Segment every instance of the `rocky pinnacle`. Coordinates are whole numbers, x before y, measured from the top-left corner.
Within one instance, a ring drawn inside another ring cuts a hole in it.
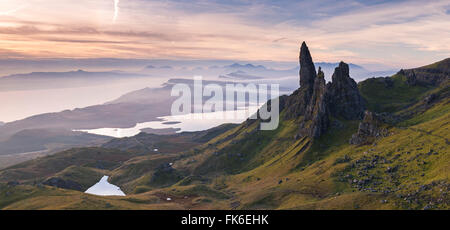
[[[296,90],[293,94],[286,98],[286,119],[298,119],[299,125],[299,132],[297,136],[308,136],[313,138],[317,138],[324,134],[330,127],[330,118],[333,117],[338,119],[353,120],[358,120],[363,117],[365,108],[365,103],[359,92],[356,82],[349,76],[349,66],[341,61],[332,76],[332,82],[326,84],[323,71],[319,70],[317,74],[309,49],[304,41],[300,49],[299,59],[300,67],[299,75],[300,79],[300,88]]]
[[[300,65],[300,69],[299,73],[300,77],[300,87],[310,88],[313,86],[315,78],[316,78],[316,70],[309,50],[305,42],[303,42],[300,49],[299,61]]]
[[[339,118],[343,118],[349,120],[353,120],[360,119],[364,116],[365,106],[365,102],[360,94],[358,89],[357,84],[349,75],[349,65],[343,62],[340,62],[338,67],[336,67],[333,75],[332,76],[332,82],[328,84],[327,90],[330,98],[329,108],[332,115]]]

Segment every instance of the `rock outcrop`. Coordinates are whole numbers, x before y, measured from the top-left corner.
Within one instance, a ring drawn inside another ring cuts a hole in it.
[[[371,144],[377,138],[388,136],[388,132],[387,128],[383,127],[384,123],[382,117],[375,113],[369,111],[365,111],[364,120],[360,122],[359,127],[357,133],[353,134],[349,142],[351,144],[356,145],[360,145]]]
[[[339,118],[343,118],[349,120],[363,119],[365,107],[365,102],[360,94],[358,89],[357,84],[349,75],[349,65],[341,61],[339,65],[335,70],[334,74],[332,76],[332,82],[327,85],[327,89],[330,100],[329,106],[330,112],[335,116]]]
[[[324,74],[319,66],[318,75],[314,82],[313,93],[310,103],[308,104],[305,116],[305,120],[311,120],[311,125],[307,132],[308,135],[315,138],[320,137],[329,128],[330,124],[328,108],[327,93],[326,85],[325,81]]]
[[[315,66],[312,59],[309,49],[306,44],[307,43],[303,42],[300,49],[299,59],[300,67],[301,67],[299,71],[300,81],[300,85],[301,89],[302,87],[311,91],[315,81],[316,75],[317,77]]]
[[[287,114],[288,118],[295,118],[300,116],[304,116],[308,105],[310,102],[314,89],[314,83],[317,75],[313,61],[311,55],[307,46],[305,42],[303,42],[300,51],[299,59],[300,69],[299,73],[300,79],[300,88],[295,91],[287,100],[287,104],[289,105],[287,109],[288,110]]]
[[[300,51],[299,59],[300,67],[299,75],[300,77],[300,88],[287,98],[285,103],[286,119],[300,119],[299,128],[299,136],[308,136],[313,138],[317,138],[324,134],[330,127],[330,117],[342,118],[349,120],[362,119],[365,108],[365,104],[363,99],[359,93],[356,82],[349,76],[349,66],[342,61],[335,70],[331,83],[326,84],[323,72],[320,67],[317,73],[309,50],[305,42],[303,42]]]

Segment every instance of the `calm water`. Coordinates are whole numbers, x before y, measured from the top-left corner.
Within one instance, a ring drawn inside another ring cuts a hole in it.
[[[230,111],[222,111],[199,114],[192,113],[184,115],[169,116],[159,117],[160,121],[155,121],[140,123],[133,127],[129,128],[101,128],[97,129],[75,130],[73,131],[80,131],[93,134],[109,136],[118,138],[135,136],[140,133],[142,129],[149,128],[155,129],[174,128],[180,129],[178,132],[206,130],[227,123],[233,123],[238,124],[244,121],[252,114],[258,110],[258,106],[252,106],[245,109]]]
[[[1,106],[0,121],[7,122],[23,119],[27,117],[39,114],[51,112],[59,112],[68,109],[82,108],[89,106],[101,104],[114,100],[123,95],[132,91],[141,89],[145,87],[157,87],[167,80],[156,78],[154,79],[132,79],[119,81],[109,84],[84,87],[58,89],[32,90],[14,91],[0,92],[0,104]]]
[[[118,186],[113,185],[108,182],[108,176],[103,176],[100,181],[85,191],[85,193],[102,196],[125,196],[125,195]]]

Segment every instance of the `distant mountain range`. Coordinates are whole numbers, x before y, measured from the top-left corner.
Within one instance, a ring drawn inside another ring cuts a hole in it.
[[[147,88],[128,93],[113,101],[101,105],[97,105],[79,109],[37,115],[21,120],[1,125],[0,130],[0,154],[6,154],[19,153],[23,150],[30,151],[38,151],[44,149],[30,141],[18,141],[22,135],[13,135],[24,130],[63,130],[68,131],[78,129],[88,129],[108,127],[132,127],[137,123],[151,121],[160,116],[169,115],[171,102],[176,98],[170,97],[170,89],[174,84],[183,83],[192,87],[193,81],[189,79],[179,79],[169,79],[162,88]],[[27,74],[15,74],[0,78],[0,91],[27,90],[86,86],[114,81],[116,79],[143,78],[149,75],[145,73],[129,73],[117,71],[93,72],[80,70],[64,72],[34,72]],[[222,75],[215,75],[223,81],[211,81],[205,80],[204,84],[212,83],[222,85],[234,81],[248,81],[264,83],[276,82],[281,83],[280,90],[284,92],[292,92],[298,85],[296,78],[299,68],[284,70],[279,70],[268,68],[262,65],[232,63],[228,65],[216,65],[212,68],[192,68],[190,74],[195,75],[194,71],[208,71],[213,68],[215,73],[226,73]],[[172,67],[163,65],[156,67],[151,65],[147,68],[165,71],[169,73],[181,74],[182,71]],[[323,71],[330,71],[336,67],[337,63],[318,63],[317,66],[321,66]],[[52,149],[55,144],[50,144],[55,141],[48,139],[38,141],[40,146],[46,146]],[[61,139],[57,147],[72,146],[71,142],[67,139]],[[350,64],[352,71],[366,71],[361,66]],[[87,142],[77,142],[84,145],[98,138],[94,136],[88,136],[93,140],[83,139]],[[60,132],[63,137],[69,134]],[[287,77],[285,83],[280,79]]]
[[[32,79],[41,78],[50,79],[73,78],[85,78],[89,79],[96,78],[118,78],[134,76],[135,77],[142,77],[146,75],[131,73],[126,73],[118,71],[96,72],[91,72],[80,70],[76,71],[60,72],[34,72],[26,74],[16,74],[5,76],[1,78],[2,80],[9,79],[22,79],[20,80],[28,79]]]
[[[158,73],[158,71],[194,71],[207,70],[211,71],[225,69],[225,67],[229,69],[235,68],[250,69],[263,68],[282,71],[282,70],[295,69],[296,62],[286,62],[262,61],[251,63],[243,61],[217,60],[177,60],[155,59],[135,59],[95,58],[93,59],[38,59],[34,60],[18,59],[0,59],[0,76],[4,76],[14,74],[19,74],[31,72],[36,72],[44,70],[47,72],[67,72],[79,69],[89,72],[108,72],[112,70],[118,70],[131,73],[136,72],[153,72]],[[393,68],[386,66],[377,66],[376,69],[370,72],[390,71]],[[326,68],[326,62],[319,62],[318,65],[323,65],[322,68]],[[356,69],[358,67],[350,64],[350,68]],[[215,75],[230,73],[231,72],[221,72]],[[325,75],[332,74],[327,71]],[[381,75],[372,75],[376,77]],[[169,77],[177,77],[173,75]],[[359,78],[359,76],[354,77]]]
[[[234,64],[224,66],[223,68],[238,69],[264,69],[264,70],[269,69],[264,66],[262,65],[254,65],[250,63],[244,64],[236,63],[232,63]],[[317,62],[316,65],[318,67],[322,67],[322,69],[327,68],[333,68],[337,67],[339,63],[319,62]],[[349,63],[351,64],[348,64],[351,69],[364,69],[364,68],[358,65]],[[299,67],[295,67],[294,69],[299,69]]]
[[[188,67],[184,66],[158,66],[150,65],[144,68],[141,72],[154,76],[192,76],[197,75],[209,77],[219,77],[224,79],[245,80],[250,80],[266,78],[275,78],[293,76],[297,75],[300,67],[286,68],[287,69],[279,68],[269,68],[264,65],[260,65],[249,63],[240,63],[236,62],[228,65],[196,66],[192,66]],[[351,70],[351,76],[353,77],[358,81],[369,77],[382,76],[389,76],[399,70],[370,71],[359,65],[350,63],[349,66]],[[325,74],[327,81],[331,80],[331,75],[339,63],[321,62],[317,62],[316,68],[321,67]]]
[[[0,77],[0,91],[31,90],[76,87],[105,84],[105,82],[134,78],[157,77],[186,77],[199,76],[228,79],[237,80],[253,80],[267,78],[294,77],[299,72],[299,67],[295,67],[290,69],[281,69],[269,68],[263,65],[257,65],[249,63],[233,63],[226,65],[200,66],[192,66],[189,68],[185,66],[180,66],[162,65],[158,66],[154,65],[148,65],[138,71],[123,71],[119,70],[113,71],[88,71],[82,70],[59,72],[37,72],[14,74]],[[390,75],[396,72],[391,70],[385,71],[371,72],[356,64],[349,64],[351,71],[350,75],[357,80],[361,80],[369,77]],[[317,69],[320,65],[325,74],[326,80],[331,80],[331,74],[339,63],[318,62]]]
[[[171,105],[176,98],[169,95],[174,84],[185,84],[192,88],[194,83],[192,79],[177,79],[170,79],[160,87],[156,88],[145,88],[127,93],[116,99],[103,104],[52,113],[46,113],[33,116],[24,119],[6,123],[0,127],[0,155],[7,155],[46,150],[46,151],[51,152],[57,149],[62,149],[75,146],[83,146],[94,143],[98,143],[108,138],[95,135],[82,135],[78,132],[72,132],[71,130],[105,128],[105,127],[124,128],[132,127],[139,123],[159,120],[158,117],[170,115]],[[224,86],[228,83],[233,83],[233,80],[221,81],[203,80],[204,84],[214,84]],[[281,92],[287,93],[293,90],[282,86],[280,88]],[[161,130],[155,130],[147,129],[143,131],[154,133],[161,133]],[[164,130],[164,133],[173,133],[177,130]],[[41,134],[48,133],[44,139]],[[207,101],[208,97],[205,97],[203,101]]]
[[[23,74],[16,74],[0,77],[0,91],[32,90],[37,89],[44,89],[65,88],[87,86],[100,84],[104,84],[107,82],[118,80],[134,78],[140,78],[149,77],[145,75],[137,73],[128,73],[116,71],[98,72],[91,72],[80,70],[75,71],[61,72],[35,72]]]
[[[235,63],[233,64],[224,66],[224,68],[233,69],[261,69],[266,70],[267,68],[265,66],[261,65],[254,65],[249,63],[247,64],[243,64]]]
[[[245,72],[241,70],[237,70],[239,71],[232,72],[228,74],[224,75],[220,75],[219,78],[228,79],[244,80],[248,80],[261,79],[261,77],[250,75]]]
[[[105,139],[95,135],[81,135],[71,132],[71,130],[111,127],[131,127],[138,123],[155,120],[158,116],[170,115],[170,106],[175,98],[170,97],[170,87],[177,83],[183,83],[192,87],[193,83],[191,79],[174,78],[169,80],[160,88],[146,88],[128,93],[117,99],[104,104],[71,110],[67,110],[55,113],[47,113],[29,117],[25,119],[4,124],[0,122],[0,155],[46,150],[51,151],[79,145],[88,145]],[[235,81],[239,82],[280,83],[280,90],[284,93],[289,93],[295,90],[298,86],[297,76],[299,71],[299,67],[288,69],[276,69],[249,63],[214,63],[214,65],[188,67],[166,65],[164,61],[156,65],[147,65],[144,70],[135,72],[113,71],[87,71],[83,70],[60,72],[33,72],[26,74],[13,74],[0,78],[0,91],[31,90],[54,89],[100,85],[114,81],[135,78],[143,78],[157,76],[179,76],[190,77],[197,75],[214,76],[217,81],[205,80],[205,84],[212,83],[221,85]],[[338,63],[323,63],[316,64],[321,67],[324,72],[332,73]],[[357,72],[367,74],[368,72],[361,66],[349,64],[351,73]],[[43,139],[36,130],[40,130],[43,133],[47,132],[52,134]],[[147,132],[161,133],[160,131],[147,129]],[[164,133],[171,133],[175,130],[165,130]],[[26,129],[28,135],[22,135]],[[203,61],[197,64],[205,64]]]
[[[448,175],[450,160],[449,144],[450,108],[450,59],[414,69],[404,69],[391,76],[370,78],[358,83],[350,76],[350,66],[342,61],[334,70],[331,82],[326,82],[322,68],[318,71],[307,46],[303,42],[300,54],[301,70],[296,80],[302,85],[291,94],[277,97],[280,106],[279,127],[273,130],[261,130],[260,125],[265,119],[249,119],[238,125],[223,125],[204,131],[161,135],[142,133],[132,137],[113,139],[97,147],[74,148],[0,170],[0,209],[226,209],[241,210],[300,209],[341,209],[447,210],[450,206],[450,181]],[[86,195],[84,191],[99,181],[105,175],[110,175],[109,182],[120,187],[126,196],[122,198]],[[150,88],[127,94],[118,100],[122,104],[141,100],[154,92]],[[60,121],[61,113],[54,116],[47,114],[40,117],[40,122]],[[84,116],[69,110],[66,120]],[[166,84],[189,82],[185,79],[175,79]],[[124,108],[113,111],[130,114]],[[27,137],[30,131],[16,134]],[[263,107],[274,104],[271,99]],[[102,106],[97,112],[110,109]],[[5,131],[0,126],[0,135]],[[42,139],[49,133],[43,132]],[[25,140],[31,143],[35,138]]]

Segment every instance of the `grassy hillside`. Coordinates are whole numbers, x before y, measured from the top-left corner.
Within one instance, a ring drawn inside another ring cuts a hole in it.
[[[386,112],[395,113],[419,102],[419,100],[424,98],[424,95],[433,91],[446,91],[448,96],[449,79],[450,69],[450,58],[425,66],[409,70],[402,70],[390,77],[386,77],[370,78],[359,83],[358,87],[362,96],[365,98],[368,103],[368,109],[374,112]]]
[[[373,78],[360,82],[359,87],[360,93],[368,101],[368,109],[375,112],[394,112],[411,105],[417,102],[427,91],[433,89],[428,86],[410,86],[406,84],[405,75],[397,74],[388,78],[381,77],[379,78]]]
[[[287,118],[285,109],[281,114],[279,128],[271,131],[260,131],[258,120],[249,120],[237,126],[223,126],[204,132],[179,134],[174,136],[140,135],[135,137],[114,140],[100,148],[75,149],[24,163],[0,171],[0,209],[7,209],[450,209],[450,154],[449,150],[450,108],[449,85],[447,80],[437,85],[409,84],[407,76],[399,73],[390,78],[375,78],[360,82],[359,88],[371,111],[389,113],[389,124],[383,124],[387,135],[375,137],[367,145],[353,145],[348,142],[360,124],[360,120],[338,120],[332,117],[331,128],[317,140],[298,136],[299,122],[303,117]],[[121,187],[127,197],[102,197],[89,195],[72,189],[63,189],[32,182],[38,177],[41,182],[55,177],[67,181],[74,181],[83,189],[96,182],[103,175],[110,175],[110,182]],[[158,152],[151,151],[155,147],[160,148]]]
[[[448,194],[450,188],[449,177],[450,154],[448,150],[448,132],[450,115],[447,113],[425,122],[405,128],[391,128],[389,136],[378,140],[372,145],[360,146],[348,145],[348,139],[356,128],[354,123],[345,124],[345,128],[336,128],[324,137],[322,145],[305,138],[296,141],[290,134],[293,125],[282,125],[279,130],[273,132],[275,142],[263,145],[262,150],[252,157],[268,155],[259,161],[249,159],[244,165],[254,166],[240,172],[218,174],[214,169],[209,170],[201,163],[192,168],[193,176],[185,177],[172,185],[163,187],[151,186],[151,177],[139,179],[145,181],[151,190],[131,191],[127,197],[97,197],[70,190],[58,189],[46,186],[40,188],[22,185],[11,187],[3,185],[0,195],[5,209],[63,208],[72,209],[139,209],[143,208],[158,209],[202,209],[215,208],[228,209],[232,208],[243,209],[408,209],[438,208],[448,210],[450,198]],[[136,157],[114,171],[125,178],[143,174],[160,163],[175,160],[168,158]],[[205,162],[215,162],[209,158],[216,155],[208,153],[214,144],[228,138],[224,135],[199,149],[199,153],[175,161],[174,168],[183,172],[194,158],[200,161],[203,157]],[[247,147],[236,142],[234,147],[224,144],[224,148],[244,151]],[[129,165],[147,162],[136,168]],[[119,177],[113,181],[120,183],[123,178]],[[273,151],[277,152],[274,156],[268,157]],[[195,176],[199,169],[205,170]],[[437,104],[433,109],[438,109],[441,104]],[[9,197],[4,197],[9,190]],[[172,200],[166,201],[169,196]],[[333,133],[338,131],[341,135]],[[138,170],[132,172],[126,170]]]

